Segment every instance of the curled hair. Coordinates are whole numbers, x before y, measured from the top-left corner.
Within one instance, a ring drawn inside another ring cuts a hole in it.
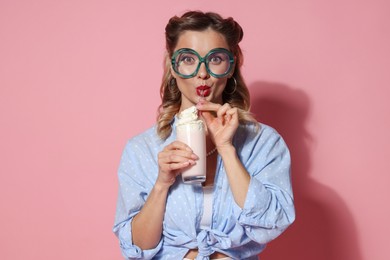
[[[171,73],[170,57],[172,57],[173,52],[182,33],[186,31],[203,31],[209,28],[223,35],[232,52],[235,57],[235,68],[232,76],[236,79],[237,86],[233,80],[229,80],[222,95],[223,103],[228,103],[233,107],[238,108],[238,114],[240,123],[255,123],[256,121],[249,111],[250,107],[250,97],[248,89],[244,81],[240,71],[243,61],[243,56],[239,44],[243,37],[243,31],[240,25],[231,17],[224,19],[219,14],[211,12],[190,11],[183,14],[181,17],[175,16],[171,18],[165,28],[166,46],[166,53],[164,71],[160,92],[162,102],[159,108],[157,120],[157,132],[160,138],[164,140],[172,133],[171,123],[174,117],[179,111],[181,104],[181,94],[177,86],[176,81]]]

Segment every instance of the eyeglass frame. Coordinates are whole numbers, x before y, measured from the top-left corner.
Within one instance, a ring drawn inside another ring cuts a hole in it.
[[[224,77],[230,73],[234,66],[233,65],[235,62],[234,55],[228,50],[224,48],[215,48],[211,50],[203,57],[200,56],[195,50],[188,48],[182,48],[174,52],[171,59],[171,63],[172,67],[176,74],[183,78],[191,78],[195,76],[199,71],[199,69],[202,63],[206,64],[205,65],[206,71],[212,76],[216,78],[220,78]],[[176,57],[182,53],[184,52],[189,52],[196,55],[198,57],[199,61],[198,65],[194,72],[192,74],[188,75],[181,74],[181,73],[177,71],[175,66],[176,64]],[[208,57],[217,52],[222,52],[228,55],[229,59],[230,66],[229,68],[225,73],[221,74],[215,74],[209,69],[207,59]]]

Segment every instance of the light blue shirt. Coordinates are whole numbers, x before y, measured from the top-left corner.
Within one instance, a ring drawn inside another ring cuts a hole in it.
[[[183,184],[180,174],[176,181],[171,187],[168,195],[163,225],[163,232],[161,240],[155,248],[147,250],[142,250],[132,242],[131,222],[134,217],[142,208],[158,176],[158,153],[168,144],[176,140],[176,130],[173,122],[173,130],[171,136],[163,142],[157,135],[155,126],[128,141],[123,153],[118,171],[119,185],[119,192],[115,222],[113,230],[118,238],[123,256],[127,259],[182,259],[190,249],[198,248],[199,255],[196,259],[208,259],[211,254],[216,251],[223,253],[234,259],[258,259],[257,255],[264,249],[266,244],[281,234],[295,220],[295,214],[290,176],[290,156],[287,146],[279,134],[269,126],[262,124],[256,133],[254,125],[240,125],[234,137],[233,142],[240,160],[251,176],[249,187],[244,207],[240,208],[235,202],[229,184],[221,158],[218,156],[214,186],[211,228],[200,230],[200,222],[203,212],[203,191],[201,185]]]

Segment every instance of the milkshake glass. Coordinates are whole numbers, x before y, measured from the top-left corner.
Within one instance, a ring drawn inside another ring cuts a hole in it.
[[[182,171],[182,179],[184,183],[192,184],[193,183],[200,183],[206,181],[206,148],[205,127],[203,121],[198,119],[198,112],[195,106],[194,106],[182,111],[178,116],[178,121],[176,127],[177,140],[187,144],[199,158],[196,162],[197,163]]]

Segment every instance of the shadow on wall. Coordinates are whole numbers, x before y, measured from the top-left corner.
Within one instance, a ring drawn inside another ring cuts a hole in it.
[[[287,231],[274,241],[270,242],[267,248],[260,256],[261,260],[278,260],[282,259],[297,260],[362,260],[361,254],[359,250],[357,236],[353,218],[346,205],[342,200],[332,189],[321,184],[310,178],[310,149],[314,139],[306,129],[305,125],[310,108],[310,102],[307,95],[300,90],[296,90],[282,84],[265,82],[257,82],[248,87],[251,93],[252,111],[256,116],[257,120],[273,127],[283,136],[290,149],[292,160],[292,175],[296,213],[296,221]]]

